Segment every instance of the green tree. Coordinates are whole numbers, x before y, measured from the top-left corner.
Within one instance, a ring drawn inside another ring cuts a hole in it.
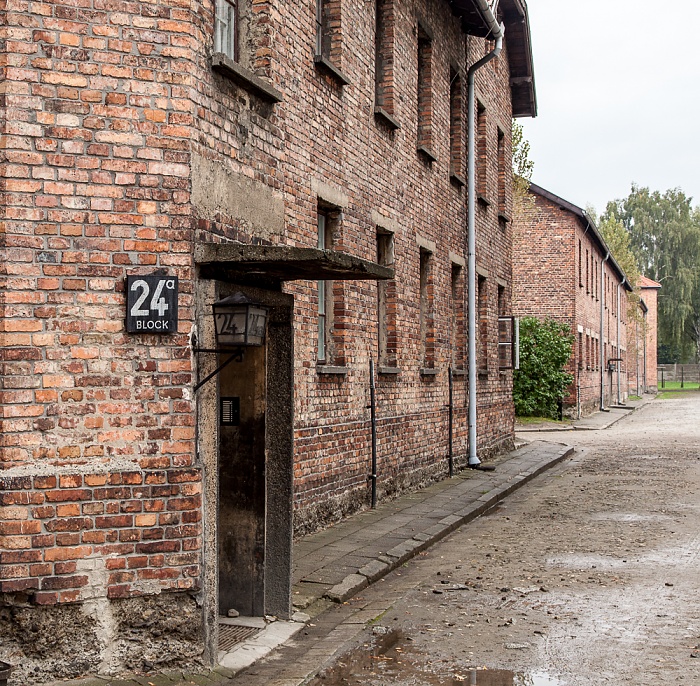
[[[692,200],[679,189],[668,190],[664,194],[634,185],[628,198],[608,203],[603,221],[617,220],[622,223],[630,238],[630,247],[637,258],[640,270],[645,275],[662,283],[663,287],[659,295],[659,343],[669,350],[679,350],[681,359],[700,350],[700,271],[700,215],[692,206]]]
[[[512,159],[513,181],[515,210],[517,211],[519,206],[528,196],[528,192],[534,168],[534,162],[529,158],[530,146],[529,142],[525,139],[522,125],[515,120],[512,120]]]
[[[571,357],[574,338],[567,326],[550,319],[542,321],[534,317],[526,317],[520,320],[520,368],[514,372],[513,394],[516,414],[520,416],[538,416],[556,418],[558,414],[559,403],[567,394],[568,386],[573,382],[573,375],[564,371]]]

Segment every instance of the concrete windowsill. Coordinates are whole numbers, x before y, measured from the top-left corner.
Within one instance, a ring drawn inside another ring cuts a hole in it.
[[[379,106],[375,106],[374,111],[375,117],[381,121],[392,130],[396,130],[402,128],[399,122],[383,108]]]
[[[323,55],[314,55],[314,62],[317,69],[321,69],[331,76],[342,86],[349,85],[350,81],[339,68],[334,65],[333,62]]]
[[[423,155],[431,163],[437,161],[437,157],[435,153],[428,147],[424,145],[419,145],[417,148],[417,152]]]
[[[439,373],[439,369],[433,368],[421,368],[420,371],[420,375],[423,376],[434,376],[438,374]]]
[[[321,374],[332,375],[346,375],[348,372],[348,368],[345,366],[338,366],[319,364],[316,367],[317,373]]]
[[[381,375],[397,375],[401,373],[401,369],[397,367],[383,366],[378,367],[378,373]]]
[[[214,53],[212,56],[212,69],[217,72],[233,79],[244,87],[252,91],[257,95],[265,99],[276,103],[283,101],[283,94],[261,78],[256,75],[252,72],[239,64],[223,53]]]
[[[477,195],[477,199],[478,203],[479,203],[486,208],[490,206],[492,204],[490,200],[485,196],[482,194],[478,193]]]
[[[466,370],[462,369],[453,369],[452,372],[453,377],[456,376],[465,376],[466,374]]]
[[[450,181],[455,185],[461,188],[466,185],[466,180],[462,176],[457,173],[453,171],[450,174]]]

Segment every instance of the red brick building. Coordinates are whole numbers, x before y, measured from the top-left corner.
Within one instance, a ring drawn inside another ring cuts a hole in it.
[[[568,415],[579,416],[625,400],[628,394],[627,362],[627,294],[633,290],[591,218],[580,208],[534,184],[530,184],[529,201],[524,202],[514,227],[513,290],[513,310],[517,317],[530,316],[553,319],[568,325],[575,338],[574,350],[567,371],[573,374],[574,380],[563,406]]]
[[[658,389],[657,368],[658,292],[662,285],[647,277],[642,276],[638,284],[640,295],[640,311],[636,321],[630,323],[629,339],[630,343],[629,347],[630,357],[628,362],[629,378],[629,394],[656,393]]]
[[[457,468],[465,465],[467,446],[466,365],[467,69],[490,51],[487,4],[481,0],[377,0],[376,5],[325,0],[301,6],[270,2],[75,2],[10,0],[0,6],[3,90],[0,95],[1,197],[0,382],[0,657],[19,664],[19,678],[27,681],[216,660],[217,616],[233,606],[244,614],[290,614],[291,536],[318,528],[369,504],[371,462],[370,359],[376,363],[378,497],[444,477],[448,468],[448,370],[453,370],[453,457]],[[499,363],[497,316],[511,314],[511,117],[536,114],[525,0],[502,0],[497,18],[505,24],[504,52],[476,72],[477,249],[479,341],[478,445],[481,456],[511,447],[513,438],[512,374]],[[217,352],[212,303],[239,292],[268,309],[267,340],[203,383],[231,354]]]

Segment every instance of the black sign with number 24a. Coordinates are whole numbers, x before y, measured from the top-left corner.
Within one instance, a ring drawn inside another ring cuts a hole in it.
[[[126,281],[127,308],[126,319],[127,332],[134,333],[177,333],[178,317],[178,278],[174,276],[150,275],[128,275]]]

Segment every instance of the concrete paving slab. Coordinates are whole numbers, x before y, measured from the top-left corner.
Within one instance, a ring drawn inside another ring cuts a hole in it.
[[[350,574],[343,581],[330,589],[323,595],[334,602],[342,603],[343,602],[369,585],[368,578],[359,574]]]

